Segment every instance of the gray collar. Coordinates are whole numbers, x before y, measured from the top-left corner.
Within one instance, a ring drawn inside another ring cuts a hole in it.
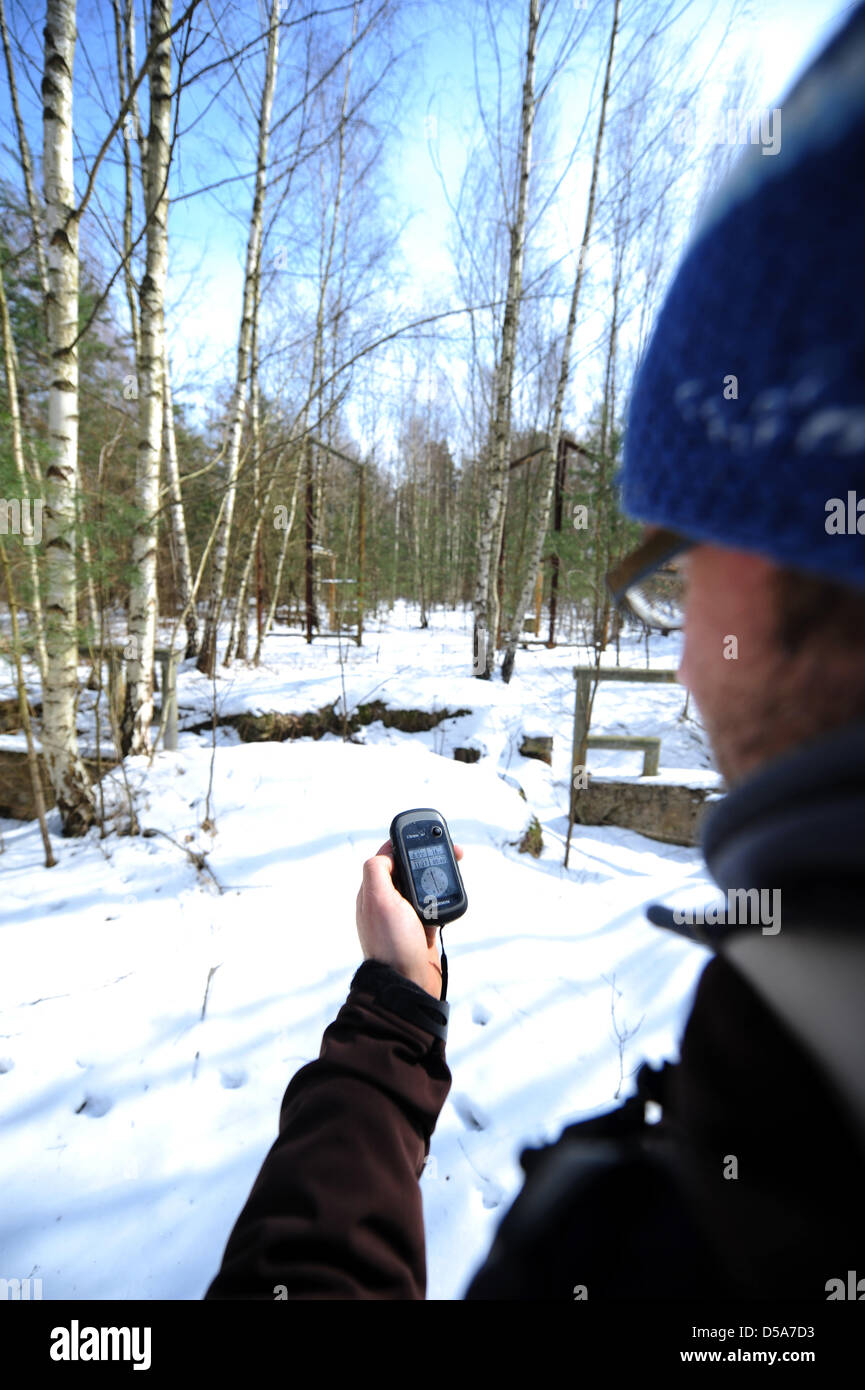
[[[865,885],[865,724],[862,720],[814,740],[770,762],[732,790],[705,820],[700,842],[709,872],[722,891],[753,888],[786,890],[800,912],[818,908],[822,914],[849,918],[848,905],[852,896],[858,901],[857,924]],[[649,921],[714,948],[732,928],[723,923],[695,926],[674,922],[671,910],[655,903],[646,911]]]

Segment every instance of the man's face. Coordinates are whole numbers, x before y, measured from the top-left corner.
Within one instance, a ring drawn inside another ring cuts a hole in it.
[[[717,764],[729,786],[734,784],[759,764],[783,750],[789,740],[784,728],[789,705],[784,662],[775,640],[775,603],[771,587],[775,566],[757,555],[710,545],[696,545],[679,561],[686,579],[685,642],[677,679],[692,691],[714,750]]]

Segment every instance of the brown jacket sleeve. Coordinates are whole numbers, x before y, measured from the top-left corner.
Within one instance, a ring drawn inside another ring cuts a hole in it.
[[[281,1106],[279,1132],[230,1236],[220,1268],[204,1299],[424,1299],[426,1292],[425,1235],[419,1182],[434,1127],[452,1082],[444,1053],[448,1006],[382,963],[365,961],[354,976],[346,1002],[324,1034],[319,1058],[301,1068],[290,1081]]]

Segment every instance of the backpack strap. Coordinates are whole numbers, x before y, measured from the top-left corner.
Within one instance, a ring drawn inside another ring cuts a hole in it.
[[[649,922],[699,943],[727,961],[755,990],[801,1046],[820,1067],[840,1105],[849,1116],[860,1142],[865,1146],[865,940],[860,929],[803,921],[768,936],[755,928],[731,928],[727,925],[684,928],[676,922],[670,909],[657,903],[646,909]]]
[[[712,945],[748,981],[786,1025],[790,1032],[819,1064],[855,1126],[865,1147],[865,942],[859,932],[809,924],[795,927],[771,936],[748,930],[732,931]]]

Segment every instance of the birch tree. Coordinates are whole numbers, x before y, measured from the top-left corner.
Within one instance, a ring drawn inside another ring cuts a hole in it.
[[[187,638],[184,656],[188,659],[198,654],[198,623],[194,600],[194,584],[181,487],[175,429],[169,360],[166,345],[164,358],[163,397],[163,450],[167,490],[170,502],[171,539],[177,570],[178,595],[184,611]]]
[[[75,0],[48,0],[44,30],[43,119],[44,214],[47,245],[48,288],[47,311],[51,378],[49,388],[49,435],[54,454],[45,474],[45,590],[47,669],[43,700],[43,751],[66,835],[85,833],[94,819],[95,801],[78,749],[75,715],[77,691],[76,565],[75,545],[78,474],[78,220],[75,214],[72,109],[76,27]]]
[[[495,378],[494,409],[490,432],[488,462],[486,471],[487,499],[479,538],[477,577],[475,591],[473,637],[477,676],[487,679],[491,676],[495,657],[495,636],[499,621],[499,604],[496,573],[504,522],[509,474],[510,411],[525,254],[525,236],[535,108],[535,69],[537,34],[539,22],[539,0],[529,0],[517,175],[516,208],[509,227],[510,237],[508,281],[501,335],[501,343]]]
[[[320,431],[325,412],[324,385],[325,318],[341,221],[345,174],[348,111],[352,64],[352,48],[357,36],[358,20],[358,3],[353,6],[351,43],[346,52],[342,95],[337,130],[336,168],[332,190],[326,183],[324,165],[321,166],[319,182],[321,201],[321,236],[318,252],[318,273],[317,300],[310,389],[310,405],[317,405],[316,434]],[[304,538],[305,553],[306,641],[312,643],[314,626],[320,626],[316,558],[321,547],[322,485],[321,449],[309,438],[306,451]],[[332,432],[328,419],[328,433]]]
[[[261,553],[260,540],[264,516],[279,466],[278,460],[262,499],[261,491],[261,399],[259,365],[258,330],[261,300],[261,252],[256,270],[255,305],[251,348],[250,411],[251,441],[253,457],[253,532],[241,577],[228,645],[223,664],[228,666],[234,654],[242,661],[248,660],[248,615],[249,585],[254,561],[256,566],[257,594],[257,625],[260,630],[262,616],[260,588]]]
[[[226,455],[227,481],[225,503],[214,553],[209,599],[203,639],[197,665],[199,670],[211,676],[215,669],[217,630],[223,602],[240,461],[240,444],[248,390],[253,317],[257,307],[257,275],[261,253],[264,207],[267,183],[269,136],[279,52],[279,22],[282,0],[271,0],[265,75],[259,114],[255,186],[247,243],[241,319],[238,341],[236,376],[229,422]]]
[[[164,308],[168,252],[167,230],[171,108],[171,0],[152,0],[150,22],[149,126],[146,153],[142,163],[146,225],[145,268],[139,291],[140,349],[138,359],[139,436],[135,496],[139,517],[132,540],[132,578],[129,601],[126,689],[121,726],[121,749],[124,755],[150,752],[150,727],[153,716],[153,656],[156,627],[156,578],[159,483],[164,417]]]
[[[547,533],[561,433],[564,399],[570,376],[571,353],[595,211],[599,173],[611,83],[611,76],[619,19],[620,0],[615,0],[592,166],[592,172],[583,233],[569,309],[547,447],[542,458],[542,470],[545,479],[541,505],[537,516],[529,563],[513,617],[501,670],[504,683],[509,683],[513,672],[516,648],[527,608],[534,588]]]
[[[263,640],[270,632],[276,611],[285,561],[295,519],[298,490],[302,469],[299,462],[296,467],[289,514],[286,518],[274,519],[274,526],[283,533],[268,611],[261,631],[258,637],[253,659],[255,665],[259,664]]]
[[[162,454],[169,505],[170,544],[177,577],[178,596],[185,612],[187,636],[185,658],[194,657],[198,651],[198,623],[192,593],[193,584],[191,560],[183,504],[176,443],[168,350],[163,326],[163,412]],[[127,114],[121,125],[124,179],[122,242],[124,277],[136,366],[141,358],[141,339],[137,288],[132,267],[133,241],[134,182],[133,154],[134,144],[138,147],[143,181],[145,168],[149,168],[148,144],[143,130],[138,101],[133,93]],[[115,34],[115,54],[120,105],[124,105],[134,82],[135,66],[135,21],[133,0],[112,0]],[[154,211],[162,211],[158,202]],[[161,42],[161,32],[154,37]]]
[[[142,159],[146,158],[146,146],[142,131],[138,103],[133,96],[130,111],[121,126],[124,175],[124,204],[122,230],[122,246],[124,265],[124,279],[130,319],[130,328],[137,364],[140,353],[140,334],[137,295],[132,265],[133,240],[132,235],[134,200],[133,186],[134,182],[132,143],[134,126]],[[112,0],[115,26],[116,61],[118,80],[118,91],[121,107],[125,102],[133,80],[135,31],[132,0],[127,0],[121,16],[120,0]]]

